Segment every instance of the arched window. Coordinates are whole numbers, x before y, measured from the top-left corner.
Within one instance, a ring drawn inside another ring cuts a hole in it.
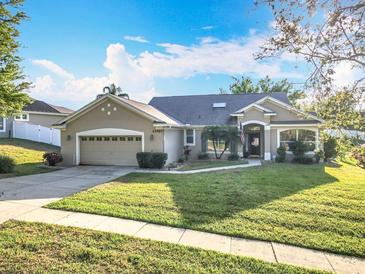
[[[279,143],[280,141],[280,146],[284,146],[287,150],[291,151],[296,141],[301,141],[307,145],[308,151],[314,151],[316,147],[316,132],[312,130],[302,129],[289,129],[280,132],[280,137]]]

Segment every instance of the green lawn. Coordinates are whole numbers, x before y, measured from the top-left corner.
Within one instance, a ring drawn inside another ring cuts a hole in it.
[[[99,232],[90,230],[36,223],[30,223],[10,221],[0,225],[0,273],[7,273],[134,273],[267,273],[324,273],[317,271],[312,271],[297,267],[280,264],[272,264],[249,258],[227,255],[212,251],[208,251],[166,243],[141,239],[109,233]]]
[[[15,159],[16,163],[16,167],[14,173],[8,174],[0,174],[0,178],[8,177],[13,176],[19,176],[39,173],[53,171],[53,169],[46,168],[41,166],[43,161],[42,156],[44,152],[49,151],[59,151],[59,148],[55,146],[44,144],[26,140],[18,139],[14,139],[0,138],[0,155],[6,155],[11,157]]]
[[[365,257],[365,170],[348,164],[327,166],[322,164],[314,165],[284,164],[269,164],[264,166],[231,171],[181,175],[157,174],[131,174],[114,181],[74,195],[49,205],[52,208],[93,213],[140,220],[179,227],[183,227],[241,237],[268,240],[356,256]]]
[[[210,168],[227,166],[245,164],[249,163],[248,162],[247,160],[234,161],[222,160],[195,160],[197,161],[192,161],[186,164],[177,170],[183,171],[194,170],[199,169]]]

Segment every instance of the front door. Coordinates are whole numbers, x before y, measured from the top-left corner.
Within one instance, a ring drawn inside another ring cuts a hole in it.
[[[249,155],[252,156],[260,156],[260,132],[256,132],[258,133],[249,133],[249,147],[248,145]]]

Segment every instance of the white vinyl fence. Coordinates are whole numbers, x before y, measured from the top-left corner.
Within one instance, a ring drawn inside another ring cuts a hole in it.
[[[43,143],[51,144],[56,146],[60,146],[61,145],[60,140],[60,130],[58,129],[51,128],[45,127],[38,125],[34,125],[22,122],[19,122],[13,121],[13,136],[14,138],[25,139]]]

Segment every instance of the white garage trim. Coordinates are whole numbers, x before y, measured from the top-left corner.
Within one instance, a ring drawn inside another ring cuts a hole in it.
[[[76,134],[76,163],[74,164],[79,165],[80,163],[80,137],[85,136],[141,136],[142,140],[142,152],[144,152],[144,132],[137,131],[125,129],[113,128],[102,128],[100,129],[95,129],[86,131],[78,132]]]

